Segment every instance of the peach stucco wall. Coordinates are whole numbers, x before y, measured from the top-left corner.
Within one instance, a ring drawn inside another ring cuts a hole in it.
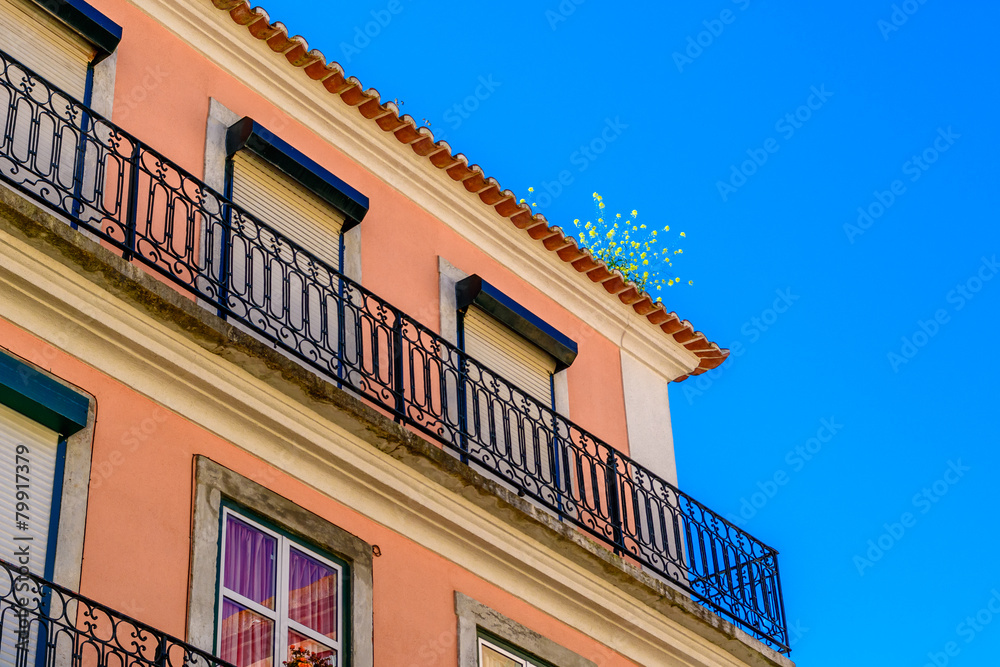
[[[633,665],[618,654],[449,561],[336,502],[328,496],[293,479],[101,373],[0,319],[0,340],[5,349],[41,367],[95,397],[97,408],[81,587],[82,593],[176,636],[185,636],[191,529],[194,456],[201,454],[265,486],[380,548],[382,555],[374,560],[374,629],[375,665],[391,667],[457,665],[453,590],[460,591],[603,666]]]
[[[628,447],[619,347],[539,290],[465,240],[440,221],[291,118],[280,109],[211,62],[131,4],[116,0],[92,0],[91,4],[124,27],[118,53],[114,121],[198,176],[203,174],[206,124],[210,97],[214,97],[234,112],[254,118],[370,198],[371,208],[361,227],[363,284],[433,329],[439,330],[437,256],[442,256],[464,271],[480,275],[577,342],[580,355],[568,371],[570,417],[580,425],[627,453]],[[234,31],[240,39],[252,40],[245,30],[233,24],[226,13],[217,12],[219,30]],[[304,73],[289,66],[289,76],[305,77]],[[344,104],[335,95],[329,95],[329,105]],[[496,225],[510,223],[495,215]],[[590,287],[581,275],[581,288]],[[267,52],[263,42],[254,45]]]

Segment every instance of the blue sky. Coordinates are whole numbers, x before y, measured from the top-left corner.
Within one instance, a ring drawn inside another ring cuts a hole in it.
[[[366,0],[350,3],[266,0],[264,8],[386,98],[392,98],[521,197],[568,172],[571,181],[543,210],[552,223],[563,225],[592,213],[591,192],[600,191],[611,210],[638,209],[644,220],[686,230],[685,254],[675,267],[695,284],[665,291],[667,304],[720,344],[741,351],[710,376],[672,386],[671,401],[681,487],[781,551],[781,571],[795,659],[801,665],[900,665],[992,665],[1000,645],[1000,586],[994,501],[998,466],[996,326],[1000,324],[1000,233],[997,228],[998,61],[995,32],[1000,6],[985,2],[923,0],[826,3],[701,0],[629,4],[585,0],[491,3]]]

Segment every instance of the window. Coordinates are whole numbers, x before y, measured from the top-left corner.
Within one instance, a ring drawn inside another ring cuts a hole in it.
[[[560,455],[559,429],[552,415],[556,408],[555,377],[576,358],[577,348],[574,342],[477,276],[470,276],[455,284],[460,348],[478,363],[470,365],[461,379],[460,399],[464,402],[463,427],[465,449],[477,460],[494,463],[526,488],[534,489],[552,503],[561,502],[552,493],[553,489],[565,490],[569,482],[566,457]]]
[[[204,457],[195,456],[195,485],[187,642],[208,652],[233,657],[235,664],[259,667],[279,667],[287,657],[288,646],[304,642],[318,652],[337,651],[337,667],[370,667],[373,663],[372,571],[373,547],[354,535],[251,480]]]
[[[112,22],[81,0],[5,0],[0,6],[0,19],[3,23],[5,35],[3,50],[44,77],[73,98],[89,105],[94,62],[101,60],[113,52],[121,38],[121,28]]]
[[[358,265],[357,232],[347,233],[356,228],[369,209],[367,198],[251,119],[242,118],[226,130],[226,194],[253,218],[233,210],[228,221],[230,247],[227,252],[217,251],[228,274],[231,311],[240,319],[252,321],[270,336],[330,367],[333,376],[340,372],[338,350],[353,348],[352,333],[357,320],[352,311],[344,315],[341,303],[353,293],[337,275],[345,264]]]
[[[456,590],[455,595],[455,612],[458,619],[458,667],[597,667],[594,662],[564,647]]]
[[[63,478],[66,465],[68,440],[87,425],[89,413],[89,399],[9,355],[0,351],[0,558],[16,568],[51,580],[55,579],[57,546],[63,497]],[[21,600],[29,600],[14,611],[0,603],[0,618],[19,618],[18,627],[27,632],[4,632],[0,640],[0,664],[34,664],[39,623],[25,610],[43,602],[31,586],[18,580],[17,574],[0,570],[0,578],[6,580],[10,576]],[[82,499],[72,495],[68,504],[75,520],[81,519],[72,503]],[[63,550],[64,560],[76,544],[65,544]]]
[[[553,408],[553,376],[557,369],[557,363],[554,357],[525,339],[491,316],[479,307],[471,305],[463,316],[464,351],[522,389],[544,406]]]
[[[544,662],[538,659],[534,659],[526,654],[511,647],[503,648],[501,642],[480,635],[478,642],[480,667],[551,667],[550,663]]]
[[[342,234],[357,225],[367,213],[369,200],[331,173],[249,118],[243,118],[227,130],[226,149],[230,160],[227,186],[232,200],[278,232],[304,248],[327,265],[339,271],[342,265]]]
[[[93,107],[99,112],[109,116],[113,98],[114,58],[110,57],[121,38],[121,29],[82,0],[4,0],[0,5],[0,20],[4,28],[2,80],[0,84],[0,124],[5,128],[0,140],[0,168],[22,187],[53,203],[53,188],[73,192],[73,197],[55,196],[55,201],[74,217],[81,216],[81,207],[101,197],[97,162],[106,150],[92,135],[97,131],[88,114],[79,110],[78,103]],[[95,84],[102,92],[94,99]],[[39,82],[38,76],[48,81],[50,85]]]
[[[282,533],[226,508],[223,514],[219,603],[218,656],[240,667],[276,667],[289,658],[292,648],[301,648],[329,658],[333,666],[344,665],[345,618],[350,598],[347,590],[346,563],[320,554]]]

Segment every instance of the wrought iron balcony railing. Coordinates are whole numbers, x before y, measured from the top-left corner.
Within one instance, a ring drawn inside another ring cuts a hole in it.
[[[58,667],[73,665],[85,665],[97,667],[234,667],[228,663],[125,615],[19,568],[13,564],[0,560],[0,665],[22,667]]]
[[[317,372],[370,401],[402,423],[421,432],[615,550],[688,592],[693,598],[781,652],[789,651],[777,561],[777,552],[486,367],[402,311],[326,264],[247,210],[218,193],[162,155],[59,90],[1,51],[3,71],[0,81],[0,179],[157,274]]]

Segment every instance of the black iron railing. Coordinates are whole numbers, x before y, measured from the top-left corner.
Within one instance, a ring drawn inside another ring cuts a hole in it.
[[[561,416],[386,301],[320,261],[308,251],[129,134],[67,96],[5,54],[0,89],[3,136],[0,142],[0,178],[118,249],[125,258],[142,264],[312,369],[369,400],[401,422],[421,432],[614,549],[690,593],[697,600],[781,652],[788,650],[776,552],[584,429]]]
[[[64,665],[99,667],[232,667],[232,665],[134,619],[60,586],[45,580],[13,564],[0,560],[0,665],[22,667],[60,667]]]

